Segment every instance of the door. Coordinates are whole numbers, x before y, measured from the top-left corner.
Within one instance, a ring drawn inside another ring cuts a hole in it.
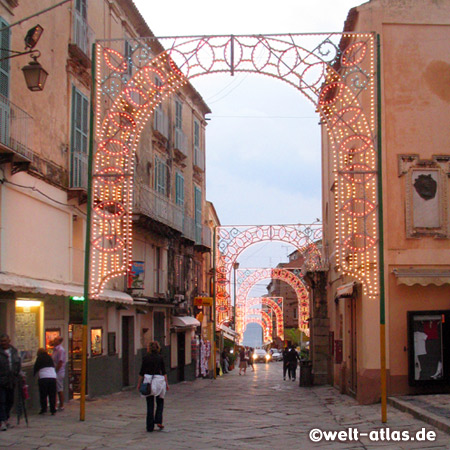
[[[184,374],[185,366],[185,332],[181,332],[177,334],[178,358],[178,381],[180,382],[185,380],[185,372]]]
[[[68,328],[69,336],[69,399],[79,398],[81,391],[81,380],[82,358],[82,335],[83,325],[71,323]],[[88,390],[88,382],[86,385],[86,394]],[[87,380],[87,373],[86,378]]]
[[[134,351],[134,320],[132,316],[123,316],[122,319],[122,381],[123,386],[130,386],[134,376],[134,367],[133,363]]]
[[[356,396],[357,390],[357,356],[356,321],[356,299],[353,295],[350,299],[351,318],[350,335],[350,365],[351,363],[350,371],[349,390],[352,395]]]

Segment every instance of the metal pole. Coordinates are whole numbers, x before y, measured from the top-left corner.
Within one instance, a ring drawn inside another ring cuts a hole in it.
[[[213,341],[212,345],[213,355],[213,376],[215,380],[217,378],[216,367],[216,233],[217,227],[214,227],[213,242]]]
[[[378,178],[377,188],[378,196],[378,213],[379,245],[380,306],[380,370],[381,392],[381,417],[382,423],[387,423],[387,393],[386,370],[386,341],[385,318],[385,297],[384,252],[384,228],[383,209],[382,166],[382,131],[381,122],[382,118],[381,109],[381,68],[380,45],[380,35],[377,33],[377,124],[377,128]]]
[[[82,325],[82,358],[81,381],[80,404],[80,421],[85,421],[85,403],[87,375],[87,359],[88,337],[88,317],[89,295],[90,258],[91,221],[92,197],[92,175],[93,157],[94,113],[95,87],[95,43],[92,46],[92,86],[91,90],[89,143],[88,166],[87,206],[86,225],[85,250],[84,285],[83,320]]]

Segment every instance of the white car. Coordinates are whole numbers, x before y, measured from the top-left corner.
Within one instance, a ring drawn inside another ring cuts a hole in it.
[[[274,350],[272,353],[272,360],[275,361],[281,361],[283,358],[282,354],[277,350]]]

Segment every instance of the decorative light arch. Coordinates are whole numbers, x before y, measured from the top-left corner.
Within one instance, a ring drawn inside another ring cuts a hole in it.
[[[266,319],[262,318],[254,317],[249,317],[247,321],[245,323],[243,330],[246,331],[248,324],[252,323],[256,323],[260,325],[262,327],[263,331],[264,339],[264,343],[269,342],[270,340],[270,336]]]
[[[231,274],[235,263],[241,253],[253,244],[266,241],[288,243],[295,247],[303,257],[303,270],[312,270],[322,267],[321,251],[318,245],[322,237],[322,228],[320,224],[297,224],[295,225],[279,225],[216,227],[216,308],[217,320],[219,324],[229,320],[231,308]]]
[[[243,321],[245,309],[245,302],[251,290],[256,283],[266,279],[277,279],[287,283],[292,287],[297,296],[299,304],[299,329],[309,337],[309,293],[302,280],[289,270],[281,268],[275,268],[273,269],[245,269],[248,273],[246,278],[239,287],[237,295],[236,312],[236,331],[239,332],[243,329]]]
[[[250,311],[247,311],[244,322],[244,333],[247,326],[247,322],[255,318],[260,319],[264,324],[263,330],[264,332],[264,342],[271,342],[273,339],[273,327],[272,320],[269,314],[263,310],[259,310],[254,312]]]
[[[336,264],[340,272],[361,281],[364,293],[371,297],[378,296],[379,283],[376,185],[375,118],[375,39],[372,33],[313,34],[177,37],[158,40],[168,49],[155,55],[155,38],[97,41],[95,53],[95,79],[93,177],[91,198],[93,211],[92,219],[89,292],[94,298],[98,296],[109,279],[126,274],[131,260],[132,230],[131,224],[135,152],[142,130],[158,104],[193,77],[219,72],[248,72],[267,75],[288,83],[312,101],[326,126],[331,144],[333,171],[335,184]],[[217,248],[217,317],[219,323],[229,316],[229,256]]]
[[[261,305],[265,305],[270,307],[272,312],[275,314],[277,335],[282,340],[284,340],[284,331],[283,308],[283,297],[255,297],[245,300],[245,307],[247,310],[255,306]]]

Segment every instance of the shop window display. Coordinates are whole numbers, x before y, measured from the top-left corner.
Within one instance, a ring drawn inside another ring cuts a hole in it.
[[[450,344],[449,340],[450,334],[450,311],[428,311],[424,312],[408,312],[408,319],[409,349],[409,374],[410,384],[425,384],[446,383],[450,381],[449,373],[450,359],[448,352]]]

